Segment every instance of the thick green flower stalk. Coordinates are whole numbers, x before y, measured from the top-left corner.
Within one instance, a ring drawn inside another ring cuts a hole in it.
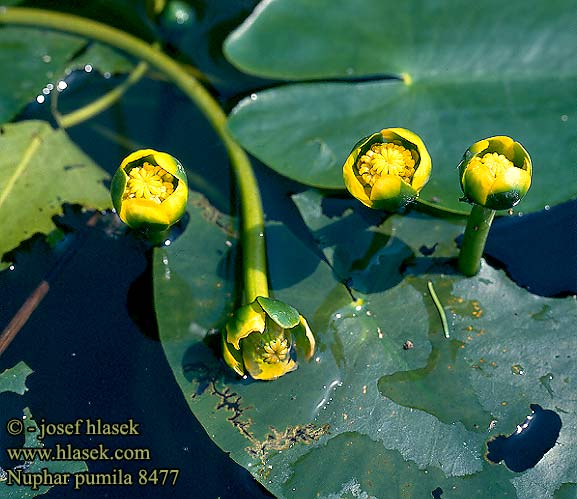
[[[459,270],[468,277],[477,274],[480,268],[480,261],[491,224],[496,210],[509,209],[518,204],[527,192],[531,184],[532,166],[530,156],[521,144],[506,136],[495,136],[476,142],[465,153],[459,165],[460,182],[464,195],[464,200],[473,204],[466,228],[458,261]]]
[[[344,183],[351,194],[365,205],[371,208],[390,211],[395,211],[406,206],[417,198],[420,191],[427,182],[430,176],[432,164],[431,159],[425,146],[420,137],[408,130],[401,128],[388,128],[364,138],[357,143],[348,157],[343,168]]]
[[[185,214],[188,193],[186,173],[180,162],[169,154],[149,149],[134,152],[125,158],[116,172],[111,183],[111,195],[114,207],[122,220],[131,228],[154,232],[162,232],[178,221]]]
[[[205,115],[223,142],[229,155],[240,193],[244,290],[246,305],[238,310],[223,333],[223,348],[226,362],[240,375],[247,373],[255,379],[271,380],[296,369],[296,354],[309,359],[313,354],[315,346],[314,338],[305,320],[291,307],[269,297],[264,236],[264,219],[259,189],[250,162],[243,149],[237,144],[228,131],[226,117],[219,105],[207,90],[175,61],[146,43],[126,33],[94,21],[67,14],[31,8],[8,7],[0,11],[0,24],[29,25],[61,30],[103,42],[145,61],[152,67],[160,71],[189,97]],[[170,156],[150,150],[136,152],[125,159],[114,177],[111,188],[113,202],[121,218],[132,226],[160,232],[179,219],[184,213],[186,202],[186,178],[179,162]],[[131,177],[132,168],[139,168]]]

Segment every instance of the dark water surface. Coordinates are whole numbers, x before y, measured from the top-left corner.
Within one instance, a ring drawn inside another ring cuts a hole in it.
[[[29,390],[23,397],[5,393],[0,414],[2,422],[21,415],[23,407],[29,407],[34,417],[49,422],[72,422],[79,418],[101,419],[106,422],[123,422],[132,418],[139,426],[139,436],[62,436],[46,437],[46,447],[68,443],[78,448],[93,448],[101,444],[112,449],[129,447],[150,449],[152,460],[133,462],[96,461],[87,463],[91,472],[109,473],[116,467],[137,477],[139,468],[181,469],[175,486],[149,486],[145,494],[154,497],[231,498],[261,498],[270,497],[250,475],[215,446],[191,413],[165,359],[160,343],[141,331],[154,335],[155,326],[151,306],[153,297],[142,243],[129,236],[108,234],[112,217],[108,215],[84,235],[84,242],[71,235],[52,252],[39,238],[29,250],[19,253],[13,270],[0,273],[0,301],[2,305],[2,325],[18,308],[29,293],[53,266],[53,262],[70,247],[75,252],[50,280],[50,290],[36,311],[1,358],[0,371],[23,360],[34,370],[26,382]],[[140,486],[126,487],[91,487],[78,491],[56,486],[44,498],[84,497],[139,498],[145,493]],[[1,455],[0,466],[7,467],[11,464]],[[19,445],[15,438],[0,444]],[[144,327],[139,330],[131,315]]]

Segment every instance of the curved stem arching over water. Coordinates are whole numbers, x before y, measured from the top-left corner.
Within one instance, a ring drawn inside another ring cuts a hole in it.
[[[125,52],[147,63],[161,72],[187,95],[202,112],[213,127],[225,146],[230,159],[240,193],[241,203],[243,269],[245,294],[245,300],[250,303],[258,296],[268,296],[268,286],[264,232],[264,219],[259,188],[250,162],[244,151],[231,136],[227,128],[225,114],[217,102],[204,87],[175,61],[149,44],[120,30],[95,21],[68,14],[32,8],[8,7],[0,9],[0,24],[38,27],[52,29],[93,39]]]

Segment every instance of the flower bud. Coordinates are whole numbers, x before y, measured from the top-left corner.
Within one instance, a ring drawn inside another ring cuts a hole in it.
[[[516,205],[524,196],[531,185],[532,165],[529,155],[521,144],[506,136],[495,136],[476,142],[465,153],[459,165],[460,184],[464,194],[464,200],[494,210],[509,209]]]
[[[133,229],[142,229],[154,232],[165,230],[179,220],[185,214],[188,192],[186,174],[182,165],[178,160],[169,154],[149,149],[145,149],[134,152],[125,158],[113,177],[111,184],[111,195],[113,204],[121,219]]]
[[[295,356],[302,356],[307,359],[311,358],[315,349],[315,339],[306,321],[294,308],[280,301],[258,296],[255,301],[238,309],[228,323],[222,334],[223,355],[225,362],[242,377],[246,370],[253,379],[272,380],[294,370],[298,367]]]
[[[416,199],[420,191],[427,182],[429,178],[432,166],[430,157],[426,148],[420,137],[408,130],[401,128],[388,128],[364,138],[356,144],[346,161],[343,168],[343,176],[346,187],[351,194],[365,205],[371,208],[394,211],[405,206]]]

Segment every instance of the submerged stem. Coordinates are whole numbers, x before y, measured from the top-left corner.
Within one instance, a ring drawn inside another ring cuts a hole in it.
[[[231,136],[227,128],[225,114],[217,102],[204,87],[172,59],[145,42],[120,30],[95,21],[68,14],[32,8],[7,7],[0,10],[0,24],[22,25],[47,28],[88,37],[116,48],[146,62],[163,73],[188,96],[203,113],[214,128],[226,147],[240,192],[241,204],[243,267],[245,291],[245,299],[250,303],[258,296],[268,296],[268,287],[264,233],[264,218],[259,188],[250,162],[244,151]]]
[[[480,267],[480,262],[484,249],[486,240],[495,214],[494,210],[490,209],[474,204],[470,213],[462,242],[458,263],[459,270],[466,276],[472,276],[478,274]]]
[[[53,102],[54,102],[53,114],[59,126],[64,129],[72,127],[90,119],[110,107],[119,100],[130,87],[138,82],[144,75],[148,69],[148,64],[145,62],[140,62],[131,72],[127,78],[122,83],[99,98],[83,107],[64,115],[60,114],[56,109],[57,93],[54,94]]]

